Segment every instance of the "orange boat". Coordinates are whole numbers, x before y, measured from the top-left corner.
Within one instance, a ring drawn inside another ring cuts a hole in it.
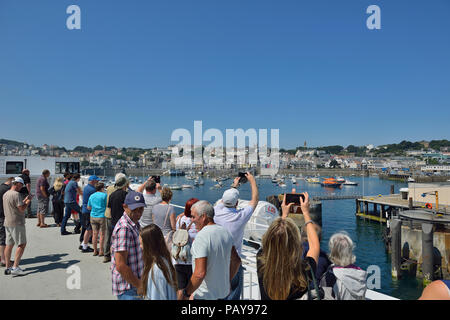
[[[327,187],[331,187],[336,188],[341,187],[342,183],[337,181],[335,178],[328,178],[321,182],[321,184],[322,186]]]

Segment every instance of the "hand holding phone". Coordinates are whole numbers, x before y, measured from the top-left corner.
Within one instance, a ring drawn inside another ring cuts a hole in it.
[[[240,179],[239,178],[239,183],[242,184],[246,183],[248,180],[246,175],[247,174],[243,172],[239,172],[238,175],[238,176]]]
[[[151,176],[151,179],[155,181],[156,183],[160,183],[160,176]]]
[[[290,193],[292,194],[286,194],[286,204],[293,203],[296,205],[300,205],[301,204],[300,199],[301,197],[304,203],[305,199],[305,196],[302,194],[294,194]]]

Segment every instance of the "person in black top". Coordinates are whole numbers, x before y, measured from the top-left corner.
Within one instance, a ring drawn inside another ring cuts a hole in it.
[[[123,187],[115,191],[110,195],[107,207],[111,209],[111,234],[115,226],[122,216],[124,212],[124,210],[123,206],[127,193],[128,186],[126,183]]]
[[[28,169],[24,169],[23,168],[22,173],[19,177],[23,178],[24,184],[23,188],[22,188],[19,193],[24,196],[23,197],[24,199],[27,195],[31,194],[31,185],[30,172]],[[27,218],[31,218],[32,217],[31,210],[31,204],[30,204],[27,209],[27,213],[26,216]]]
[[[304,192],[305,199],[300,198],[301,209],[305,219],[305,226],[309,245],[309,249],[304,260],[302,258],[303,251],[301,241],[300,231],[292,219],[287,217],[293,203],[286,205],[285,200],[285,195],[282,205],[282,216],[274,221],[263,236],[261,249],[257,255],[257,269],[261,298],[263,300],[289,300],[301,298],[308,290],[309,283],[311,279],[309,275],[316,272],[320,249],[320,245],[319,240],[309,213],[309,194]]]
[[[64,184],[63,179],[62,177],[57,177],[52,187],[49,188],[49,194],[52,195],[53,214],[56,225],[60,228],[64,213],[64,190],[66,185]]]
[[[3,206],[3,196],[7,191],[11,189],[11,185],[14,178],[10,176],[6,182],[0,185],[0,249],[1,263],[0,261],[1,266],[6,266],[5,257],[6,235],[6,231],[4,225],[4,220],[5,218]]]
[[[318,261],[317,269],[315,275],[317,280],[321,278],[323,274],[327,271],[329,267],[332,263],[329,259],[327,253],[322,250],[320,250]],[[301,231],[301,236],[303,251],[302,258],[305,259],[306,255],[309,250],[309,246],[307,236],[306,228],[304,227]],[[319,225],[315,224],[314,225],[315,229],[319,239],[319,243],[320,243],[322,239],[321,235],[322,231],[322,229]]]

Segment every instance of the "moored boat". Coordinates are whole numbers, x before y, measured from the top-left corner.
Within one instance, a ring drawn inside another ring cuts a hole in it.
[[[328,178],[321,182],[322,187],[323,186],[326,187],[330,187],[337,188],[341,187],[342,183],[338,182],[337,181],[335,178]]]
[[[338,176],[337,178],[336,176],[336,180],[337,182],[342,184],[345,183],[346,179],[345,179],[342,177]]]
[[[358,183],[347,180],[344,180],[346,181],[342,184],[344,185],[353,186],[357,186],[358,184]]]
[[[306,180],[308,183],[319,184],[320,182],[319,178],[315,177],[311,177],[313,178],[307,178]]]

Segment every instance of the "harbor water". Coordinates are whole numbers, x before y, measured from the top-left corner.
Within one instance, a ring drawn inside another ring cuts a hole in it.
[[[354,253],[356,257],[356,265],[366,270],[369,266],[374,265],[380,267],[381,277],[381,289],[375,288],[376,291],[401,299],[418,299],[423,289],[421,281],[411,276],[406,276],[399,280],[393,280],[391,276],[391,268],[390,255],[386,252],[383,239],[383,234],[386,226],[376,222],[360,219],[355,216],[356,208],[355,200],[324,200],[322,204],[322,234],[321,249],[328,251],[328,242],[333,233],[344,230],[350,235],[356,246]],[[353,195],[376,196],[380,194],[389,194],[391,185],[393,185],[397,194],[400,188],[407,187],[406,183],[384,180],[374,177],[359,177],[353,176],[346,179],[359,183],[357,186],[344,186],[340,189],[325,188],[318,184],[311,184],[303,180],[297,179],[297,185],[292,184],[289,178],[285,178],[286,187],[282,188],[272,183],[270,179],[256,179],[259,190],[260,200],[266,200],[266,196],[289,192],[294,188],[299,192],[307,191],[310,196]],[[219,189],[211,189],[217,183],[211,179],[203,178],[205,184],[191,189],[173,190],[173,196],[172,203],[183,206],[187,200],[193,197],[215,203],[232,183],[232,178],[223,182],[223,187]],[[161,176],[161,184],[175,185],[191,184],[194,182],[181,177],[169,177]],[[240,199],[249,200],[251,196],[251,191],[248,183],[239,187]],[[176,212],[181,214],[182,210],[177,208]]]

